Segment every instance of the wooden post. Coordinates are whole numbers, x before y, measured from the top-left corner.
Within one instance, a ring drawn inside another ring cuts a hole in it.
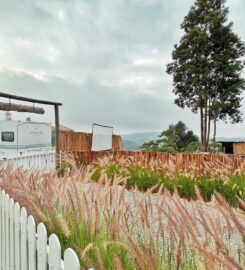
[[[59,132],[60,134],[59,121],[59,107],[58,105],[54,105],[55,109],[55,126],[56,142],[56,169],[58,170],[60,167],[60,136]]]

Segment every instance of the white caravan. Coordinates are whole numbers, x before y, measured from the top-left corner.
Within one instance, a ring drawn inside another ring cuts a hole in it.
[[[0,156],[17,155],[21,155],[24,153],[43,150],[49,150],[52,146],[51,138],[52,136],[52,128],[50,124],[46,123],[27,121],[2,120],[0,123]]]

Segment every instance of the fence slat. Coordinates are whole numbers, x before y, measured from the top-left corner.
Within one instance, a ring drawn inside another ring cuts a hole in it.
[[[29,216],[28,218],[28,222],[27,226],[28,230],[28,261],[29,269],[27,270],[36,270],[36,224],[34,219],[33,216]]]
[[[3,245],[2,247],[3,243],[3,232],[2,234],[3,226],[3,222],[2,224],[3,220],[2,216],[3,208],[2,199],[4,195],[3,191],[0,189],[0,269],[2,269],[2,259]]]
[[[7,223],[6,206],[7,202],[7,198],[8,198],[10,197],[6,194],[4,194],[3,201],[3,265],[3,269],[7,267],[6,266],[7,260],[6,261],[7,255],[7,248],[6,250],[7,243],[8,239],[7,241],[7,233],[6,229]]]
[[[18,270],[20,270],[21,259],[20,258],[20,207],[19,203],[15,203],[14,208],[14,239],[15,247],[14,245],[15,253],[15,260],[14,264],[15,268],[13,269]]]
[[[14,270],[14,200],[11,198],[9,202],[9,236],[10,234],[9,238],[10,242],[9,249],[10,255],[9,253],[9,258],[10,262],[9,262],[11,270]]]
[[[38,225],[37,232],[37,270],[46,270],[47,268],[47,232],[45,227],[43,223],[41,223]]]
[[[27,254],[28,250],[27,245],[27,212],[25,208],[23,206],[21,209],[21,215],[20,219],[21,225],[21,270],[27,270],[28,268],[28,263],[27,259],[28,255]]]
[[[64,270],[80,270],[80,265],[79,260],[75,252],[70,248],[69,248],[65,250],[64,257]]]
[[[48,254],[49,269],[56,270],[60,270],[61,268],[61,246],[58,237],[54,234],[52,234],[49,238],[49,256]]]
[[[9,228],[10,224],[9,210],[9,206],[10,198],[8,194],[5,197],[5,219],[6,239],[5,247],[6,249],[6,269],[9,269],[10,267],[10,232]]]

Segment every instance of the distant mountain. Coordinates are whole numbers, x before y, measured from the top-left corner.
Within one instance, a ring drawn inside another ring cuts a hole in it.
[[[218,137],[217,140],[219,142],[245,142],[245,138],[240,137],[236,138],[232,138]]]
[[[158,139],[158,137],[161,132],[144,132],[140,133],[133,133],[121,135],[123,145],[125,150],[140,150],[140,148],[143,144],[143,143]],[[232,138],[218,137],[217,140],[217,142],[221,141],[223,142],[227,142],[231,141],[236,142],[245,142],[245,138],[239,137],[241,138]]]
[[[155,140],[157,139],[160,132],[146,132],[142,133],[134,133],[121,135],[123,145],[125,150],[139,150],[143,143],[147,142],[151,140]]]
[[[123,148],[125,150],[130,150],[128,151],[135,150],[139,150],[140,148],[140,144],[139,146],[136,142],[128,140],[123,140],[122,138]]]

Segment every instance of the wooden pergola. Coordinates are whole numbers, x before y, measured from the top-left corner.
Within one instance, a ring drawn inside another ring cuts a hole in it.
[[[44,109],[42,108],[35,107],[34,104],[38,104],[49,105],[54,106],[55,116],[55,122],[56,142],[56,167],[58,170],[60,159],[59,161],[60,149],[60,144],[59,133],[60,129],[59,118],[59,106],[62,106],[62,103],[55,102],[30,98],[19,96],[9,94],[1,92],[0,93],[0,97],[6,98],[9,99],[9,102],[7,103],[0,102],[0,110],[5,111],[30,112],[28,113],[44,114]],[[12,100],[16,100],[28,102],[33,103],[33,106],[29,106],[18,104],[12,104],[10,101]]]

